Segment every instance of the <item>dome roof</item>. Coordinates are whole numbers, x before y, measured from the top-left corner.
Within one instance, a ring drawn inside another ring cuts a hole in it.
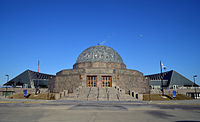
[[[101,45],[96,45],[98,46],[93,46],[88,48],[81,53],[78,58],[76,62],[76,63],[89,62],[111,62],[122,63],[123,65],[123,61],[120,55],[113,49],[109,47]]]

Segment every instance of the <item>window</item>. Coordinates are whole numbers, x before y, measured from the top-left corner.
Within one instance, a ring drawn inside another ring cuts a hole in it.
[[[97,76],[87,76],[87,87],[97,87]]]
[[[132,92],[132,97],[134,97],[134,92]]]
[[[112,87],[112,77],[110,76],[102,76],[102,87]]]

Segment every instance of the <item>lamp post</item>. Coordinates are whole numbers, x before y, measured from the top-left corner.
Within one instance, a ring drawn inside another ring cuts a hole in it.
[[[194,85],[195,89],[194,87],[195,92],[194,95],[194,99],[196,99],[196,94],[197,96],[196,92],[195,79],[197,76],[198,75],[194,75],[193,77],[194,81]]]
[[[9,75],[5,75],[7,78],[7,84],[9,80]],[[5,99],[7,95],[7,86],[6,84],[6,88]]]
[[[164,96],[163,84],[163,80],[162,69],[162,62],[160,60],[160,68],[161,72],[160,76],[161,82],[161,88],[162,96]]]

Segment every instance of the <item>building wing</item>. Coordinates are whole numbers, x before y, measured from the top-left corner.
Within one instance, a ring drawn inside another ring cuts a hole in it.
[[[147,77],[150,79],[150,83],[153,89],[154,88],[161,88],[161,78],[163,82],[163,87],[166,88],[182,87],[191,87],[195,84],[193,82],[185,77],[179,73],[173,70],[167,72],[163,72],[161,76],[161,73],[156,74],[148,75],[144,76]],[[197,84],[194,85],[198,86]]]
[[[33,88],[37,87],[37,86],[46,88],[48,87],[48,83],[49,79],[54,77],[56,76],[52,75],[36,72],[29,70],[27,70],[25,71],[9,81],[10,82],[8,82],[3,85],[9,85],[15,87],[20,87]]]
[[[194,85],[194,83],[193,82],[182,75],[175,71],[173,71],[172,77],[170,81],[169,88],[173,88],[173,86],[178,85],[176,86],[190,87]]]

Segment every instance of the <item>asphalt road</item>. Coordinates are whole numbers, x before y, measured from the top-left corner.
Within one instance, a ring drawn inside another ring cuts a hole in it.
[[[90,102],[84,101],[86,102],[68,101],[27,101],[19,100],[17,101],[0,101],[0,122],[60,122],[58,121],[65,122],[159,122],[170,122],[168,121],[175,122],[200,122],[200,105],[196,104],[185,104],[178,102],[174,102],[174,104],[170,103],[162,102],[142,102],[138,101],[134,102]],[[193,103],[190,100],[189,103]]]

